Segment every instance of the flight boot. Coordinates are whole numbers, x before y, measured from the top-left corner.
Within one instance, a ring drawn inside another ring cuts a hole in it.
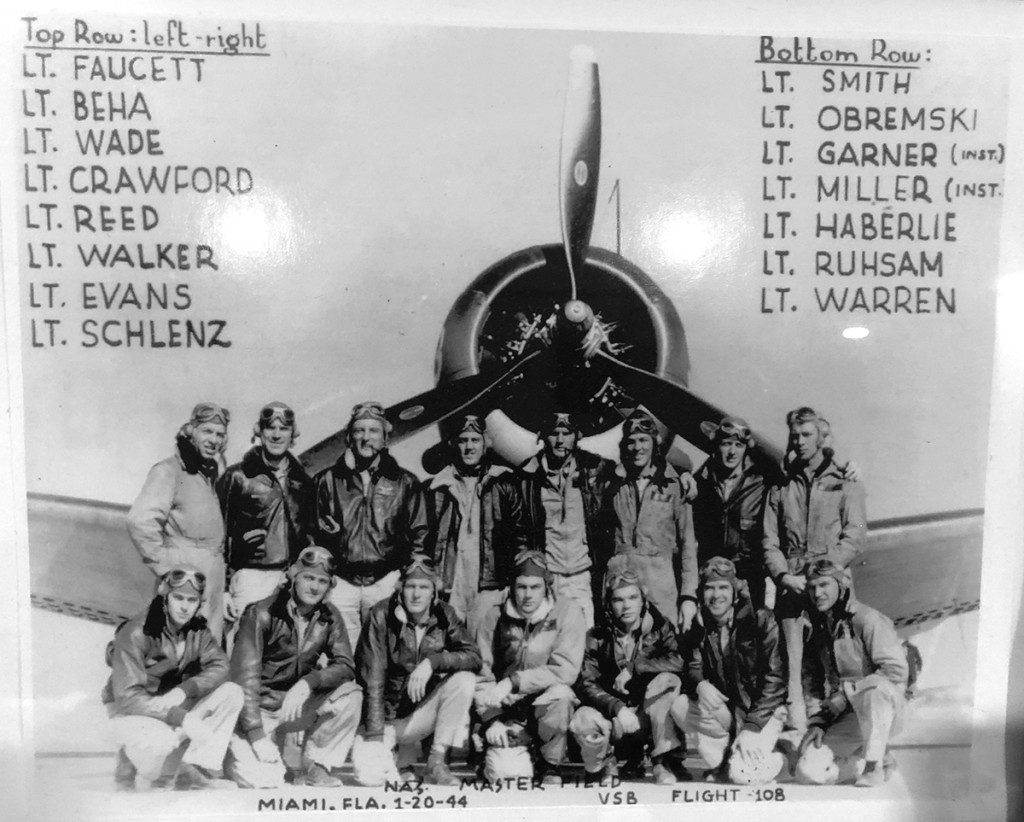
[[[594,772],[585,771],[584,781],[586,786],[597,784],[611,786],[613,778],[618,778],[619,774],[619,770],[617,760],[614,755],[608,755],[605,759],[600,769]]]
[[[427,759],[424,781],[430,784],[452,787],[458,786],[461,782],[450,770],[448,762],[449,749],[438,750],[432,748]]]
[[[865,763],[864,770],[854,783],[858,787],[877,787],[883,785],[886,780],[884,767],[881,767],[877,761],[870,761]]]
[[[114,777],[116,791],[135,791],[136,768],[127,756],[123,747],[118,750],[116,760]]]
[[[562,771],[562,766],[550,763],[541,756],[538,756],[534,768],[534,781],[539,781],[541,785],[553,786],[557,786],[561,787],[564,783]]]
[[[303,784],[309,787],[329,788],[342,787],[343,781],[338,777],[333,775],[328,769],[321,765],[315,762],[311,763],[305,774]]]
[[[182,763],[175,778],[174,783],[175,790],[237,789],[238,785],[232,781],[225,778],[222,771],[209,769],[189,763]]]
[[[679,783],[692,781],[692,777],[686,768],[684,760],[670,753],[653,757],[653,777],[656,783],[662,785],[671,785]]]

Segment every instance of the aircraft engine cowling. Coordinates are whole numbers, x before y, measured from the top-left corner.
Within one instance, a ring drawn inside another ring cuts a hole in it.
[[[518,250],[482,272],[458,298],[446,318],[437,351],[435,375],[438,385],[478,374],[499,373],[536,348],[554,344],[559,332],[559,321],[566,299],[567,266],[563,247],[554,244]],[[593,246],[587,252],[578,296],[592,311],[606,337],[606,347],[622,361],[685,385],[689,375],[689,362],[682,321],[671,302],[649,276],[623,256]],[[622,420],[616,408],[630,402],[605,378],[590,377],[582,360],[556,373],[531,392],[519,384],[499,406],[514,422],[533,431],[542,415],[558,406],[579,412],[586,436],[609,429]]]

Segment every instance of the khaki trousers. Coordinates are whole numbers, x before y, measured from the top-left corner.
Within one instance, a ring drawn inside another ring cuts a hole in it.
[[[556,598],[563,598],[577,603],[583,611],[586,629],[590,630],[594,625],[594,593],[591,586],[591,574],[590,569],[576,574],[553,574],[553,587]]]
[[[779,619],[786,658],[787,676],[787,705],[789,713],[788,723],[794,729],[803,732],[807,727],[807,718],[802,679],[802,664],[804,649],[804,630],[806,626],[806,619],[801,616],[786,616]]]
[[[733,741],[730,732],[733,717],[732,712],[728,705],[715,711],[708,711],[701,707],[696,699],[691,701],[684,695],[673,706],[672,712],[675,720],[684,731],[697,736],[697,752],[711,769],[717,768],[724,761],[726,753]],[[780,736],[783,726],[783,718],[787,713],[786,708],[780,706],[766,724],[760,733],[764,741],[764,749],[770,751],[774,748]],[[734,750],[731,756],[739,756],[738,752]]]
[[[196,702],[188,711],[188,716],[198,716],[210,735],[200,741],[190,741],[180,728],[173,728],[162,720],[144,716],[115,716],[111,718],[113,738],[134,766],[139,777],[149,782],[174,777],[180,763],[184,762],[215,771],[223,768],[225,753],[244,701],[243,691],[237,684],[228,682]]]
[[[901,729],[906,697],[900,688],[878,674],[872,674],[859,682],[850,701],[851,710],[846,712],[826,730],[824,741],[833,751],[837,758],[856,755],[870,761],[882,762],[890,739]]]
[[[284,722],[279,711],[261,711],[264,730],[267,736],[275,742],[282,754],[280,763],[263,763],[257,757],[249,741],[236,734],[231,737],[230,750],[232,755],[229,770],[231,777],[240,783],[261,787],[272,787],[283,785],[286,770],[305,771],[313,762],[329,770],[343,765],[352,746],[361,716],[363,696],[362,691],[355,682],[346,682],[327,695],[313,695],[306,702],[298,719],[291,722]]]
[[[525,733],[537,741],[540,754],[548,764],[558,766],[562,764],[566,754],[568,730],[574,707],[578,702],[571,688],[563,684],[555,684],[538,694],[522,696],[510,705],[495,708],[482,706],[477,701],[477,707],[480,717],[485,723],[497,719],[510,726],[511,731],[517,735]],[[477,693],[491,685],[487,683],[478,687]]]
[[[449,603],[455,611],[457,616],[466,624],[471,636],[475,637],[478,629],[487,613],[503,601],[506,589],[476,591],[475,587],[452,588],[450,595]]]
[[[579,743],[586,771],[594,773],[600,770],[613,747],[617,757],[627,761],[642,760],[646,746],[650,744],[652,756],[658,756],[679,748],[682,744],[679,727],[673,718],[672,709],[675,702],[686,697],[680,696],[681,682],[677,675],[665,671],[655,676],[647,686],[642,704],[635,708],[640,720],[640,729],[636,733],[624,734],[618,718],[609,719],[594,707],[584,706],[575,711],[569,728]],[[683,716],[686,712],[684,704],[678,712]]]
[[[286,583],[287,577],[283,571],[246,568],[237,570],[232,574],[227,595],[237,616],[235,620],[226,623],[225,638],[225,647],[230,656],[234,639],[242,613],[247,606],[270,596]]]
[[[476,682],[476,675],[465,670],[451,674],[421,702],[409,716],[396,720],[394,724],[397,749],[397,763],[400,770],[419,761],[422,740],[432,735],[434,745],[461,748],[466,745],[469,729],[469,712],[472,705]]]
[[[368,616],[370,609],[380,601],[388,599],[397,589],[400,578],[400,572],[396,570],[389,573],[370,585],[356,585],[336,576],[335,585],[328,594],[328,600],[338,608],[347,631],[351,649],[355,652],[357,647],[362,626]]]

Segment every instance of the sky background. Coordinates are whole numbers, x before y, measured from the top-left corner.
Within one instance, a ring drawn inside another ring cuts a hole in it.
[[[693,391],[783,440],[785,411],[809,403],[831,419],[839,450],[854,457],[866,477],[869,519],[983,506],[1000,200],[964,201],[956,206],[959,242],[946,245],[946,287],[957,287],[956,316],[825,315],[810,311],[813,249],[830,245],[812,241],[814,153],[823,136],[813,125],[820,104],[969,106],[979,108],[978,145],[1004,140],[1006,54],[998,48],[931,41],[931,62],[916,74],[912,95],[832,99],[820,92],[820,70],[798,68],[794,171],[802,216],[792,249],[805,309],[786,317],[760,314],[762,237],[761,161],[761,105],[783,102],[761,93],[756,38],[436,28],[266,24],[272,58],[208,58],[203,83],[141,85],[152,113],[169,164],[244,166],[254,172],[255,192],[247,197],[124,196],[117,203],[156,204],[162,222],[151,238],[123,233],[110,242],[206,242],[215,248],[220,271],[154,275],[154,281],[190,282],[194,301],[189,318],[227,319],[231,349],[188,350],[79,349],[75,329],[90,313],[73,308],[81,281],[146,280],[141,274],[71,265],[75,234],[59,232],[71,343],[57,350],[24,348],[28,490],[128,503],[153,463],[170,453],[175,432],[197,400],[220,401],[234,412],[227,459],[240,458],[259,407],[272,398],[289,402],[297,411],[305,447],[344,425],[353,402],[372,397],[391,404],[431,387],[437,335],[454,300],[480,271],[519,248],[558,241],[558,151],[569,50],[581,42],[594,48],[600,65],[603,114],[602,169],[593,244],[615,249],[614,207],[607,202],[614,181],[622,180],[622,254],[648,273],[674,303],[687,330]],[[402,464],[418,469],[420,452],[437,439],[431,428],[394,449]],[[73,123],[62,119],[64,176],[73,161]],[[167,319],[172,312],[121,312],[120,318]],[[954,137],[903,135],[903,140],[935,140],[946,152]],[[841,333],[851,324],[868,328],[867,338],[848,340]],[[977,179],[1000,179],[999,166],[978,167]],[[867,39],[827,42],[869,52]],[[949,170],[930,172],[934,192]],[[113,202],[97,194],[81,202]]]

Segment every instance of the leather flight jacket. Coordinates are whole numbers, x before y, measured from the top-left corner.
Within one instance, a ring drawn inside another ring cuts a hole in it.
[[[708,559],[719,556],[733,561],[741,578],[748,579],[764,575],[762,543],[764,506],[768,488],[764,477],[749,458],[745,458],[742,473],[725,500],[720,495],[712,465],[712,457],[696,472],[697,497],[691,502],[695,537],[698,545],[698,566],[702,567]]]
[[[528,545],[524,506],[513,472],[491,465],[482,472],[477,489],[479,516],[473,528],[478,528],[480,551],[478,590],[499,590],[509,585],[515,556]],[[428,553],[432,555],[437,568],[442,592],[450,591],[454,580],[459,534],[462,518],[458,502],[446,485],[438,483],[438,477],[424,484],[430,530]]]
[[[168,629],[163,596],[156,596],[147,609],[121,625],[107,649],[109,663],[113,671],[100,697],[112,716],[145,716],[162,720],[175,727],[181,724],[190,704],[155,709],[151,703],[153,697],[162,696],[176,687],[181,689],[192,703],[212,692],[228,679],[228,661],[222,649],[209,630],[205,619],[197,615],[176,635]],[[181,654],[176,648],[176,643],[181,644]]]
[[[369,488],[364,489],[359,472],[349,462],[351,455],[347,450],[335,465],[316,476],[315,484],[316,543],[331,551],[335,559],[338,576],[354,585],[371,585],[387,574],[405,567],[411,554],[425,552],[428,536],[427,515],[419,480],[414,474],[402,468],[386,450],[382,450],[370,476]]]
[[[287,586],[271,596],[247,607],[240,621],[231,658],[231,679],[243,688],[245,700],[238,722],[238,729],[252,742],[264,736],[261,710],[275,711],[280,708],[285,694],[299,679],[305,679],[313,693],[328,692],[355,678],[354,663],[347,632],[340,614],[332,604],[322,600],[312,612],[302,636],[289,611],[288,604],[292,596],[291,587]],[[326,666],[318,667],[320,656],[326,656]]]
[[[286,478],[283,484],[279,482],[273,469],[264,460],[261,447],[257,446],[246,453],[241,462],[228,468],[216,485],[226,526],[226,560],[229,568],[235,570],[250,568],[265,570],[285,570],[309,543],[313,509],[313,482],[295,457],[289,453]]]
[[[436,600],[431,606],[423,636],[418,643],[414,625],[409,621],[401,604],[401,591],[372,607],[359,646],[360,676],[365,688],[364,709],[365,733],[366,738],[381,738],[386,723],[410,715],[418,704],[411,701],[406,688],[410,674],[424,660],[430,660],[432,673],[426,689],[427,696],[450,674],[459,671],[478,672],[481,666],[481,655],[468,630],[448,604]]]
[[[754,609],[746,598],[737,597],[729,633],[728,653],[723,654],[719,630],[710,614],[702,606],[700,619],[691,630],[695,637],[687,637],[687,644],[693,643],[683,688],[695,699],[697,684],[706,679],[728,698],[737,730],[745,728],[760,732],[786,697],[787,687],[778,626],[774,614],[766,609]]]
[[[645,603],[638,628],[639,633],[629,659],[619,658],[615,630],[610,616],[606,615],[605,622],[588,632],[582,668],[575,689],[582,703],[598,710],[608,718],[613,719],[623,707],[635,708],[642,705],[646,688],[657,674],[667,672],[682,676],[684,661],[679,649],[677,633],[673,625],[650,603]],[[621,671],[628,669],[633,674],[622,691],[615,689],[615,681]]]

